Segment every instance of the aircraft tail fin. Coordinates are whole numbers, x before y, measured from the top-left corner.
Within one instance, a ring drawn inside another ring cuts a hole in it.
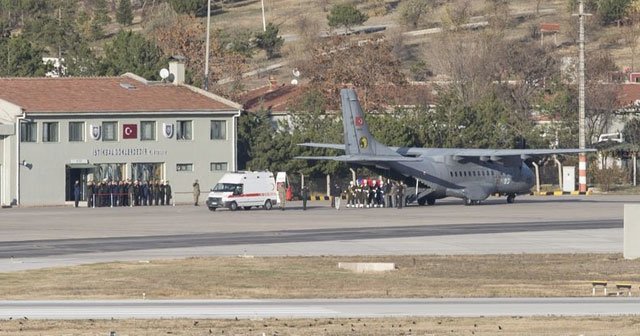
[[[369,131],[367,123],[364,119],[364,115],[357,97],[356,92],[352,89],[341,89],[341,100],[344,134],[345,154],[363,156],[368,155],[375,156],[379,155],[394,156],[402,156],[375,139]]]

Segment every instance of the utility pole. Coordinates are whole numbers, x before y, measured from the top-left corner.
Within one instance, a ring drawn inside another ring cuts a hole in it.
[[[204,90],[208,91],[209,75],[209,64],[210,42],[210,28],[211,6],[211,0],[208,0],[207,14],[206,43],[205,58],[204,77],[203,86]]]
[[[261,0],[262,11],[262,15],[263,31],[267,32],[266,31],[266,20],[265,13],[264,0]]]
[[[573,16],[578,16],[579,20],[579,69],[578,73],[579,81],[579,149],[586,149],[585,128],[585,43],[584,20],[585,16],[592,15],[584,13],[584,7],[583,0],[579,0],[579,14],[573,14]],[[586,153],[583,152],[579,154],[579,192],[587,192],[587,187],[586,179],[587,171],[587,162]]]

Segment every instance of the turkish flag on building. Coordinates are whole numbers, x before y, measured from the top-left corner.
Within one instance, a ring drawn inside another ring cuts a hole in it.
[[[137,124],[123,124],[123,139],[137,139]]]

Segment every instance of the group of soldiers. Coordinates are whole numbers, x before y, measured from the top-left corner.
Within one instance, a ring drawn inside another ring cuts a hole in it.
[[[169,181],[152,180],[140,182],[139,180],[116,181],[103,180],[102,182],[96,183],[90,180],[87,184],[87,207],[106,207],[129,206],[171,205],[172,195],[172,190]]]
[[[393,207],[402,208],[404,204],[406,187],[403,181],[398,182],[389,180],[386,183],[382,180],[359,179],[355,181],[351,181],[345,192],[346,194],[347,207],[361,208],[384,207]]]

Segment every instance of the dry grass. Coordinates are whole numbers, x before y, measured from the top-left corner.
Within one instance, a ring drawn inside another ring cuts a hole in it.
[[[453,256],[289,257],[243,258],[232,257],[200,258],[142,263],[113,263],[7,273],[0,273],[0,297],[4,299],[98,299],[116,299],[139,298],[144,292],[149,299],[183,298],[215,299],[232,298],[366,298],[371,297],[392,298],[467,297],[533,297],[590,296],[592,280],[604,280],[633,283],[635,292],[640,281],[640,261],[624,260],[620,254],[523,254],[516,255]],[[394,262],[399,268],[391,273],[358,274],[336,268],[339,261]]]
[[[150,335],[297,335],[301,336],[314,335],[370,335],[374,336],[401,335],[538,335],[603,335],[636,336],[640,331],[640,317],[576,318],[557,317],[537,318],[505,317],[501,318],[418,318],[352,319],[305,319],[283,320],[273,319],[257,320],[193,320],[189,319],[173,320],[130,320],[44,321],[24,320],[0,321],[0,335],[20,335],[24,336],[47,335],[108,335],[114,330],[118,336],[133,335],[139,336]]]
[[[149,298],[303,298],[416,297],[589,296],[591,289],[590,280],[604,280],[634,283],[634,289],[640,281],[640,261],[623,260],[620,254],[536,255],[449,256],[318,257],[221,258],[197,258],[146,263],[111,263],[0,274],[0,296],[4,299],[40,299],[139,298],[144,291]],[[0,335],[107,335],[114,330],[120,335],[301,335],[513,335],[640,335],[640,317],[536,317],[526,318],[514,316],[497,318],[408,318],[328,319],[198,320],[194,319],[46,321],[20,319],[0,322]],[[396,262],[398,269],[390,273],[356,274],[336,268],[339,261]]]

